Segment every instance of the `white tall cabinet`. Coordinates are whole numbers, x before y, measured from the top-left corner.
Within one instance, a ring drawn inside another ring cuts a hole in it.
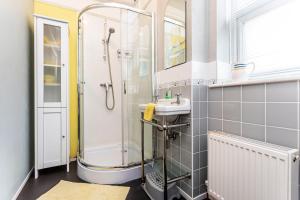
[[[68,82],[69,70],[69,53],[68,49],[69,45],[68,23],[46,18],[39,16],[35,16],[35,178],[38,178],[38,170],[63,165],[67,165],[67,171],[69,171],[69,98],[69,86]]]

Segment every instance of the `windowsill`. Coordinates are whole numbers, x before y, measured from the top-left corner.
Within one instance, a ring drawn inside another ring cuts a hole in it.
[[[298,75],[289,75],[291,76],[286,75],[269,77],[252,77],[246,80],[234,80],[218,81],[217,83],[209,85],[209,88],[226,87],[232,86],[247,85],[253,85],[258,84],[271,83],[286,82],[300,80],[300,74],[296,74]]]

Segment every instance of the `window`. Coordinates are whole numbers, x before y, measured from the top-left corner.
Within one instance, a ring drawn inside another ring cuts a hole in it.
[[[232,40],[233,54],[232,63],[255,63],[255,69],[254,74],[268,74],[300,70],[300,0],[233,0],[232,10],[233,16],[233,29]]]

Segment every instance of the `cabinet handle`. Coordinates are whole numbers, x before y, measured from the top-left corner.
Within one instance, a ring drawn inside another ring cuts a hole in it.
[[[126,81],[123,82],[123,88],[124,86],[123,90],[124,88],[124,94],[128,93],[127,92],[126,87]]]
[[[62,136],[62,138],[65,138],[65,136]]]

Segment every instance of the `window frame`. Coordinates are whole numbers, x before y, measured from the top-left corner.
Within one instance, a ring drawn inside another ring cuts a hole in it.
[[[243,8],[235,13],[234,14],[232,10],[231,19],[231,30],[230,37],[231,43],[230,41],[231,48],[230,52],[231,56],[231,65],[233,70],[233,65],[237,63],[243,63],[245,56],[245,47],[244,49],[245,44],[244,35],[246,34],[244,31],[244,26],[246,22],[254,18],[264,14],[274,9],[284,5],[295,0],[257,0],[252,3],[244,8]],[[287,67],[286,69],[276,70],[272,70],[265,72],[255,72],[255,70],[251,76],[252,77],[271,75],[295,72],[299,73],[300,65],[299,66]]]

